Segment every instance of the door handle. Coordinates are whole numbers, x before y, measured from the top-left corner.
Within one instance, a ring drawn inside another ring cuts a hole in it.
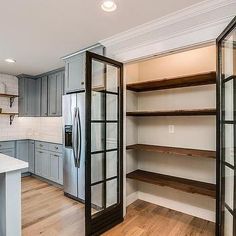
[[[72,133],[72,148],[73,152],[74,160],[75,167],[77,167],[77,153],[76,149],[77,137],[77,119],[76,121],[77,113],[77,108],[75,108],[74,111],[73,118]]]
[[[79,143],[77,139],[77,167],[80,168],[81,156],[81,144],[82,140],[81,133],[81,126],[80,111],[78,107],[77,110],[77,123],[78,135]]]

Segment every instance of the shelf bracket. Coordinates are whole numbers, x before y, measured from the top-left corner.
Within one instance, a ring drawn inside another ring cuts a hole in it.
[[[14,102],[15,97],[10,97],[10,106],[11,108]]]
[[[11,115],[10,116],[10,125],[12,125],[15,115],[13,114]]]

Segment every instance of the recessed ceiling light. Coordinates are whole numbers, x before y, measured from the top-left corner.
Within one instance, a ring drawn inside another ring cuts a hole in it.
[[[15,63],[16,61],[16,60],[9,58],[4,60],[6,61],[5,62],[11,63]]]
[[[104,11],[109,12],[115,11],[117,8],[117,6],[113,0],[104,0],[101,5],[101,7]]]

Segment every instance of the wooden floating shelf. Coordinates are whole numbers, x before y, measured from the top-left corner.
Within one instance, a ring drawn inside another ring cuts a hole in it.
[[[139,111],[127,112],[126,115],[129,116],[201,116],[216,115],[216,109],[195,109],[191,110],[182,110],[158,111]]]
[[[13,103],[15,99],[16,98],[20,96],[18,95],[8,94],[4,94],[0,93],[0,97],[5,97],[10,99],[10,106],[11,108]]]
[[[215,198],[216,196],[216,186],[213,184],[198,181],[177,177],[150,172],[141,170],[137,170],[127,174],[127,178],[151,184],[160,186],[164,186],[172,188],[186,192],[196,194],[198,194],[211,197],[211,198]]]
[[[13,98],[19,97],[19,95],[7,94],[1,94],[0,92],[0,97],[9,97],[7,98],[15,97]]]
[[[160,90],[176,88],[184,87],[197,86],[203,85],[214,84],[216,83],[216,72],[208,72],[206,73],[197,74],[186,76],[184,76],[173,78],[156,80],[140,82],[129,84],[126,86],[128,91],[129,90],[137,92],[143,92],[147,91]]]
[[[163,146],[154,145],[140,144],[136,144],[134,145],[130,145],[125,148],[128,150],[139,150],[143,151],[160,153],[176,155],[184,156],[199,157],[206,158],[210,158],[215,159],[216,157],[216,153],[215,151],[203,150],[196,149],[182,148],[173,147]]]

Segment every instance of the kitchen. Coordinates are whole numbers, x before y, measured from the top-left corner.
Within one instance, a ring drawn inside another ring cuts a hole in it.
[[[232,236],[236,225],[233,211],[235,200],[234,182],[235,172],[234,92],[235,60],[235,18],[236,2],[226,0],[186,1],[161,3],[153,0],[148,5],[141,1],[139,6],[133,6],[134,1],[110,0],[91,2],[74,1],[57,3],[56,9],[54,0],[48,2],[23,0],[22,2],[4,3],[3,19],[11,12],[12,18],[2,28],[3,33],[0,63],[0,236],[63,235],[178,235],[207,235]],[[88,9],[93,15],[90,20],[86,20]],[[135,15],[129,18],[131,8]],[[93,22],[99,22],[95,28]],[[64,9],[70,9],[66,14]]]

